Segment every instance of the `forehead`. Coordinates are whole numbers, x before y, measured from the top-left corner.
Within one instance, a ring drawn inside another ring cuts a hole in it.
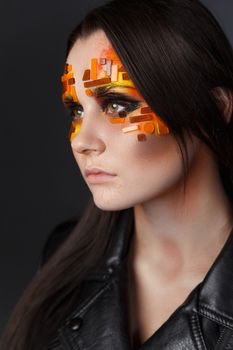
[[[83,71],[90,68],[90,62],[94,57],[98,59],[102,57],[109,58],[120,63],[120,60],[113,48],[110,42],[102,30],[98,30],[86,38],[78,39],[75,43],[70,52],[67,58],[67,63],[71,64],[76,74],[81,76],[83,73]]]

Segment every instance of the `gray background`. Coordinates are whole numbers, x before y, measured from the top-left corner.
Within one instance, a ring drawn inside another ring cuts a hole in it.
[[[79,214],[90,196],[89,190],[83,180],[73,157],[67,135],[69,128],[69,121],[64,112],[60,97],[61,92],[60,79],[64,67],[66,39],[69,33],[89,9],[105,2],[89,0],[49,1],[13,0],[0,2],[1,84],[1,154],[1,196],[0,277],[0,332],[8,318],[12,309],[37,268],[41,250],[48,235],[57,224]],[[209,7],[222,26],[233,44],[233,0],[202,0]]]

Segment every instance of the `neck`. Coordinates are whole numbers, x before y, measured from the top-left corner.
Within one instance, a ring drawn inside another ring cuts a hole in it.
[[[151,269],[160,273],[163,279],[167,280],[182,278],[187,274],[199,275],[208,269],[223,246],[230,232],[233,225],[232,205],[225,192],[219,175],[218,168],[211,155],[207,151],[203,151],[190,169],[186,183],[186,190],[184,195],[182,184],[178,184],[176,188],[145,203],[134,206],[135,228],[135,232],[132,245],[131,252],[134,264],[145,270]]]

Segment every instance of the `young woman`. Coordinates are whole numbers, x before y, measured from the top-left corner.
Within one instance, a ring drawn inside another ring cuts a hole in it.
[[[44,262],[14,311],[2,338],[2,350],[62,349],[69,350],[185,349],[194,350],[233,349],[233,240],[232,236],[233,222],[233,124],[232,120],[233,90],[233,53],[230,43],[212,14],[197,0],[114,0],[89,13],[70,35],[64,73],[62,77],[62,100],[71,117],[70,141],[73,154],[93,198],[69,236]]]

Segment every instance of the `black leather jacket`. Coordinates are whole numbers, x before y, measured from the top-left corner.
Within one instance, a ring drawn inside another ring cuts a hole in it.
[[[133,221],[132,208],[123,211],[117,225],[115,238],[105,262],[101,268],[87,278],[79,303],[74,307],[74,311],[58,331],[57,337],[50,343],[49,350],[126,350],[133,349],[130,345],[128,325],[128,312],[126,298],[127,272],[127,253],[133,230]],[[233,350],[233,239],[232,230],[223,248],[201,283],[196,286],[181,305],[176,309],[162,326],[143,344],[138,349],[143,350]]]

